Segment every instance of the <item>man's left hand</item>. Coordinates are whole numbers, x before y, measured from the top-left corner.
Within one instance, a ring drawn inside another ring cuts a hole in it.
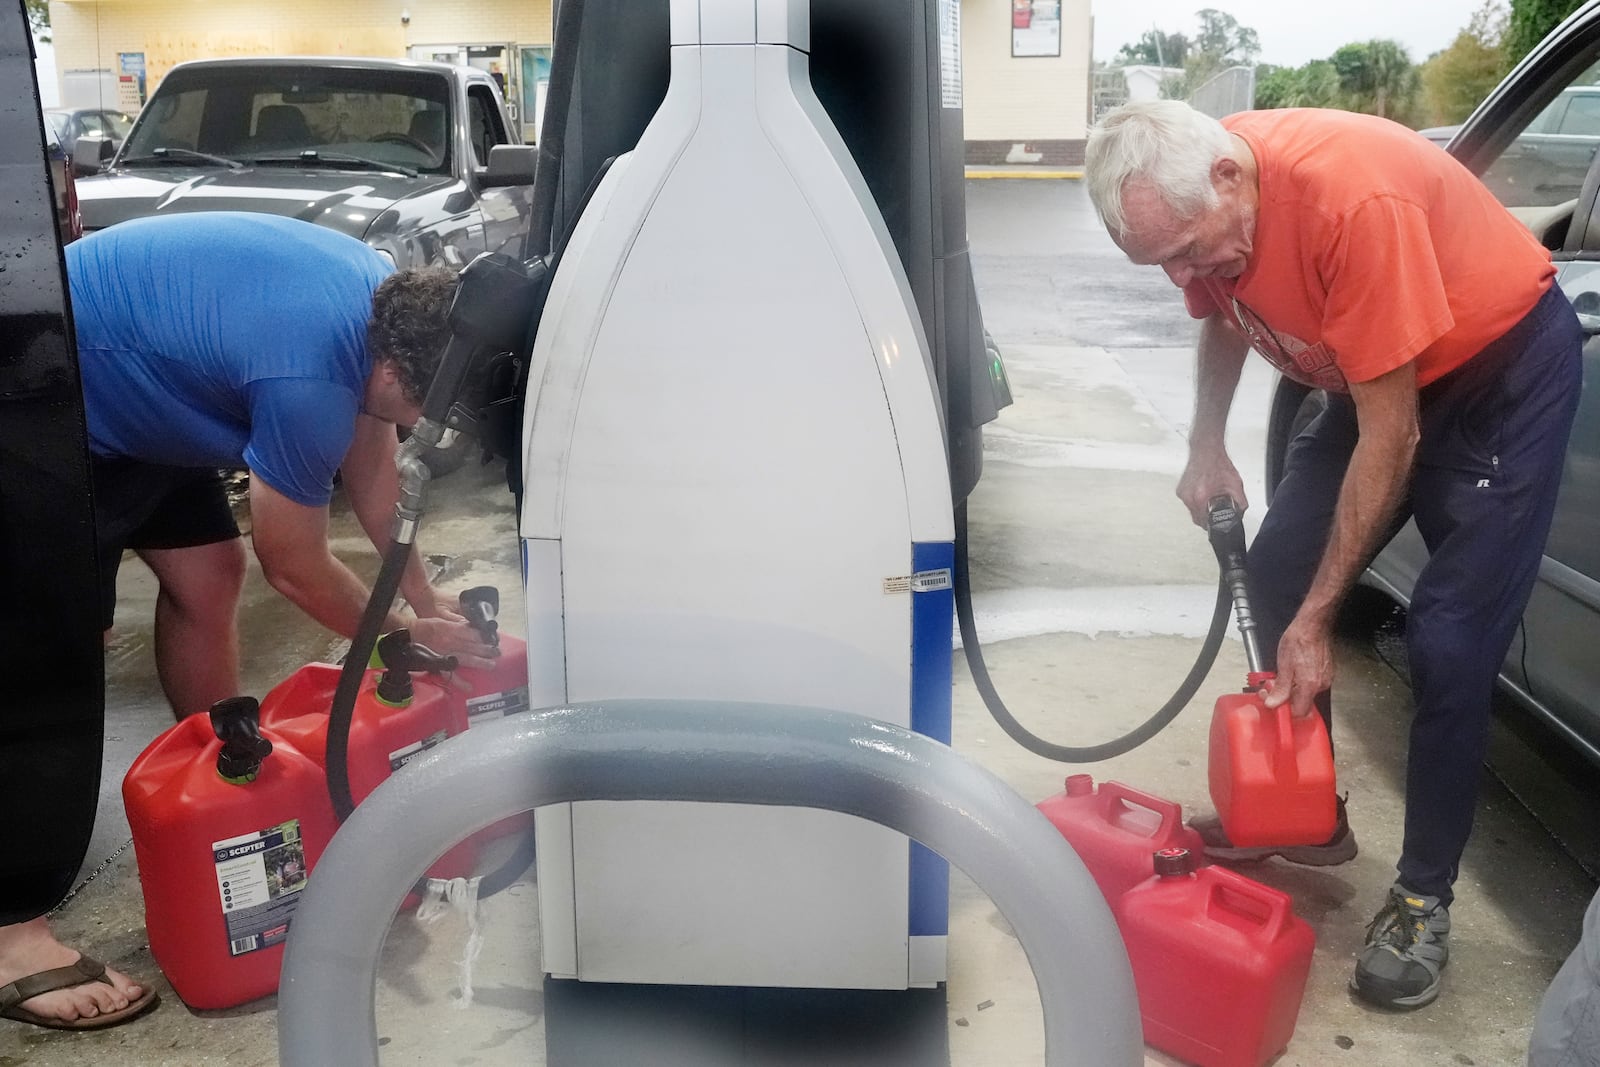
[[[1296,618],[1287,629],[1279,642],[1276,674],[1265,693],[1262,702],[1271,709],[1288,702],[1295,717],[1303,717],[1313,712],[1315,696],[1331,686],[1334,671],[1331,630],[1327,627]]]
[[[460,666],[479,669],[491,668],[500,654],[500,649],[484,642],[479,632],[458,615],[421,618],[412,621],[409,626],[413,639],[435,652],[456,656]]]

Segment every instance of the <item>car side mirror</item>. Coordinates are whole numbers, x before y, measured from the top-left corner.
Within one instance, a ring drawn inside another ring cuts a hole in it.
[[[72,152],[73,168],[75,176],[90,176],[100,173],[115,154],[115,146],[109,139],[99,135],[87,134],[79,137],[74,141]]]
[[[521,145],[497,145],[490,148],[487,167],[477,170],[479,184],[485,187],[528,185],[533,183],[536,171],[538,150],[535,146]]]

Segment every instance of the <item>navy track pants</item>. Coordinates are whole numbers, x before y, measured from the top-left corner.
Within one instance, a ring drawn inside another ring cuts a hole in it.
[[[1533,587],[1552,519],[1569,434],[1581,388],[1583,335],[1571,305],[1555,284],[1521,322],[1462,366],[1419,391],[1420,442],[1410,490],[1394,529],[1413,516],[1431,555],[1412,592],[1406,639],[1416,710],[1410,733],[1406,783],[1405,832],[1398,879],[1409,889],[1450,902],[1460,859],[1471,830],[1495,681]],[[1329,406],[1290,444],[1283,478],[1248,555],[1251,597],[1266,665],[1274,667],[1278,640],[1298,609],[1326,546],[1337,497],[1358,433],[1354,404],[1347,395],[1329,394]],[[1317,704],[1332,725],[1328,693]]]

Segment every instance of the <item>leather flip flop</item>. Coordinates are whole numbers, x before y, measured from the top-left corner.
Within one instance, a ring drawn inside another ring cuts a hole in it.
[[[74,987],[94,981],[109,983],[104,963],[81,954],[75,964],[46,970],[27,976],[0,988],[0,1018],[21,1022],[45,1028],[67,1030],[95,1030],[119,1025],[153,1008],[160,1001],[156,989],[146,987],[142,996],[132,1001],[123,1009],[70,1020],[41,1016],[18,1006],[23,1002],[45,993]]]

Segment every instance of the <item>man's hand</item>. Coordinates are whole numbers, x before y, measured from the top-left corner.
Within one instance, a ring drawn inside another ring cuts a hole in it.
[[[418,618],[442,618],[465,621],[460,613],[458,597],[441,591],[430,583],[425,583],[422,591],[415,597],[406,594],[406,603]]]
[[[1270,709],[1289,702],[1293,716],[1304,717],[1314,710],[1313,698],[1332,685],[1334,668],[1331,631],[1325,626],[1297,617],[1286,630],[1279,643],[1276,675],[1263,696],[1263,704]]]
[[[1176,492],[1189,511],[1196,525],[1206,529],[1209,519],[1209,504],[1215,497],[1226,495],[1232,499],[1241,513],[1249,507],[1241,476],[1224,450],[1202,453],[1191,449],[1189,461],[1179,481]]]
[[[456,656],[461,667],[480,669],[493,668],[501,650],[484,642],[479,632],[458,616],[420,618],[410,621],[409,626],[413,639],[434,652]]]

